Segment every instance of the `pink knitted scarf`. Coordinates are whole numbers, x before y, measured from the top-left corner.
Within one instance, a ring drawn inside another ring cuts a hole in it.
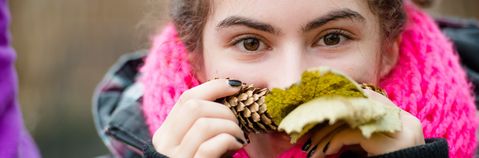
[[[408,15],[408,23],[402,35],[402,41],[400,47],[400,55],[398,63],[389,75],[382,79],[380,86],[388,92],[391,100],[401,108],[416,116],[422,123],[425,138],[439,137],[447,139],[449,146],[449,156],[461,158],[472,157],[476,146],[476,138],[475,134],[477,123],[471,88],[461,67],[457,56],[450,41],[443,35],[430,17],[410,3],[406,3],[405,8]],[[162,124],[178,97],[186,90],[200,84],[192,73],[188,59],[187,50],[180,40],[174,26],[169,25],[164,28],[163,32],[153,38],[153,45],[141,71],[143,75],[141,82],[145,85],[143,109],[150,132],[153,133]],[[300,152],[299,145],[283,153],[281,157],[305,157],[304,153]],[[244,150],[240,150],[234,157],[249,157]]]

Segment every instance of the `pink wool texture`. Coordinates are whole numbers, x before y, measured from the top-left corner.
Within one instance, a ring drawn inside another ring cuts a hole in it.
[[[422,123],[425,138],[446,138],[449,146],[449,156],[455,158],[473,157],[476,144],[475,132],[477,127],[477,122],[471,87],[466,78],[465,72],[461,69],[458,58],[451,43],[440,31],[432,19],[422,11],[409,3],[405,3],[405,8],[408,15],[408,23],[401,36],[400,53],[398,63],[388,76],[382,79],[380,86],[386,90],[391,100],[401,108],[417,117]],[[186,90],[198,85],[199,81],[195,78],[188,58],[188,52],[178,36],[174,26],[170,24],[165,27],[162,33],[157,35],[153,40],[153,45],[141,71],[143,75],[140,80],[145,86],[142,109],[151,134],[159,128],[180,95]],[[297,145],[283,154],[279,157],[305,157],[306,155],[300,150],[301,146]],[[245,150],[241,150],[233,157],[249,157]]]

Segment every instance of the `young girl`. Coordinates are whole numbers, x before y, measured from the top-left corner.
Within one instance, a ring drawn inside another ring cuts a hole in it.
[[[171,0],[170,13],[173,24],[168,25],[154,39],[150,51],[143,64],[143,53],[138,53],[129,58],[122,59],[119,66],[114,67],[101,84],[96,98],[94,111],[99,132],[107,145],[116,156],[125,157],[143,154],[147,157],[220,157],[232,155],[236,157],[321,157],[333,155],[348,155],[347,146],[358,145],[370,156],[389,157],[472,157],[476,145],[475,140],[476,121],[473,101],[468,83],[449,42],[438,30],[429,17],[408,2],[400,0],[306,0],[301,2],[284,0]],[[283,133],[252,134],[246,135],[240,128],[234,115],[228,108],[213,100],[238,93],[240,83],[249,83],[259,87],[286,87],[298,81],[303,70],[320,66],[327,66],[343,71],[358,82],[378,85],[387,91],[389,99],[368,90],[376,101],[393,103],[405,111],[400,113],[403,129],[395,134],[375,134],[369,139],[363,138],[357,129],[346,129],[332,132],[322,128],[312,132],[308,137],[331,137],[330,141],[312,142],[305,138],[295,144],[289,144],[289,138]],[[141,73],[136,72],[141,66]]]

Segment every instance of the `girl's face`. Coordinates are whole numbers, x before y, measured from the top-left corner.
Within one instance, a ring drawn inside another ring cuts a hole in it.
[[[377,17],[370,10],[366,0],[304,0],[300,1],[282,0],[215,0],[211,2],[211,9],[203,31],[202,42],[202,56],[199,60],[198,76],[202,82],[216,77],[238,79],[246,83],[251,83],[258,87],[286,87],[300,80],[301,73],[307,69],[320,66],[328,66],[342,71],[350,76],[358,82],[363,83],[377,84],[380,78],[388,73],[395,63],[397,55],[397,41],[389,44],[393,47],[383,48],[380,25]],[[278,134],[270,134],[266,136],[251,136],[252,142],[248,147],[255,148],[262,146],[262,153],[266,155],[273,155],[290,147],[288,138]],[[273,149],[267,150],[263,147],[273,143],[277,146]],[[254,150],[248,152],[254,155]]]

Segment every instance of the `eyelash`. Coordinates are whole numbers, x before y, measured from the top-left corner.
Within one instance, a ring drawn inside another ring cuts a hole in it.
[[[341,37],[345,38],[346,41],[342,41],[344,42],[348,42],[348,40],[353,40],[355,39],[348,31],[340,29],[333,29],[335,30],[328,31],[322,35],[319,36],[315,41],[312,46],[315,47],[319,46],[320,47],[322,46],[318,44],[318,43],[322,41],[324,42],[324,38],[328,35],[335,34],[339,35]],[[343,43],[338,43],[338,44],[330,46],[326,45],[322,45],[325,47],[334,47]]]
[[[263,38],[259,37],[256,35],[242,35],[244,36],[237,37],[237,38],[232,40],[232,42],[230,42],[230,45],[236,47],[242,51],[248,53],[254,53],[270,49],[270,47],[267,43]],[[237,44],[241,44],[241,42],[245,42],[248,39],[255,39],[259,41],[260,43],[260,49],[263,44],[265,48],[262,50],[261,49],[256,51],[249,51],[244,49],[238,48]]]

